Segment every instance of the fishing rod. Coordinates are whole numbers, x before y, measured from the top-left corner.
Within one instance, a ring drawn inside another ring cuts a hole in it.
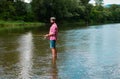
[[[44,37],[44,35],[31,35],[33,36],[40,37]]]
[[[39,37],[45,40],[45,39],[49,39],[44,35],[33,35],[31,36]]]

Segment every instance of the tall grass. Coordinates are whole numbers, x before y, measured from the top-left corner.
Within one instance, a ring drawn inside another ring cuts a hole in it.
[[[9,31],[14,30],[22,30],[27,29],[36,28],[46,25],[44,23],[36,22],[24,22],[20,21],[22,22],[18,21],[15,22],[11,21],[0,21],[0,31],[5,31],[5,30]]]

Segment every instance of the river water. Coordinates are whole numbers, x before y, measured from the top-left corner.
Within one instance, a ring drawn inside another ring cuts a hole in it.
[[[0,34],[0,79],[120,79],[120,24],[107,24],[105,25],[99,25],[91,26],[84,28],[79,28],[64,30],[60,30],[59,33],[59,37],[57,43],[58,54],[58,58],[55,60],[52,59],[51,52],[49,48],[49,41],[38,35],[42,35],[48,32],[46,31],[29,31],[20,33],[16,32],[8,33],[4,34]]]

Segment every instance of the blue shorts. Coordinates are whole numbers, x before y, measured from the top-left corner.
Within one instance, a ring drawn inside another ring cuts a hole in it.
[[[56,40],[50,40],[50,48],[56,48]]]

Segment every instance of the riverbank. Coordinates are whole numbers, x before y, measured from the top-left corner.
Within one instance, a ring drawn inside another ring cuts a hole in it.
[[[60,29],[63,29],[63,27],[66,28],[76,28],[77,27],[82,28],[94,25],[98,25],[109,24],[118,23],[120,22],[113,21],[109,21],[101,23],[99,22],[88,22],[81,20],[77,20],[79,21],[67,21],[59,22],[58,24],[60,27]]]
[[[0,32],[3,31],[23,31],[27,29],[27,30],[34,29],[39,29],[43,30],[44,29],[48,29],[48,25],[49,26],[51,25],[49,23],[35,22],[31,22],[17,21],[0,21]],[[59,29],[63,29],[61,30],[65,29],[77,28],[75,27],[79,28],[77,27],[83,28],[91,25],[95,25],[108,24],[112,23],[113,22],[99,23],[95,23],[97,22],[92,23],[88,23],[82,20],[78,20],[80,21],[65,21],[59,22],[57,23],[59,27]]]
[[[17,21],[0,21],[0,31],[20,31],[26,29],[24,30],[28,29],[28,30],[30,29],[34,29],[38,28],[43,30],[44,28],[47,29],[48,29],[48,28],[50,25],[50,23],[35,22],[31,22]],[[72,22],[70,21],[71,22],[67,21],[61,21],[63,22],[59,22],[57,23],[60,29],[72,28],[79,27],[85,27],[86,25],[87,24],[83,21]]]
[[[0,31],[6,31],[4,30],[10,31],[15,29],[15,30],[28,29],[34,28],[38,28],[42,26],[45,26],[45,23],[37,22],[30,22],[16,21],[0,21]]]

